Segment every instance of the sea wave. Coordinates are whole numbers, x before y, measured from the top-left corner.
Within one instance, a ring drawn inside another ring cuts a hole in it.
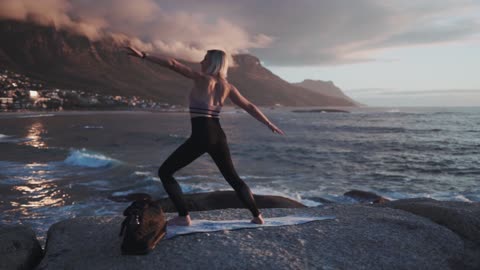
[[[148,171],[135,171],[131,174],[134,176],[148,176],[148,177],[152,176],[152,172]]]
[[[10,141],[12,136],[7,135],[3,134],[0,134],[0,142],[8,142]]]
[[[47,117],[52,117],[56,115],[54,114],[34,114],[32,115],[21,115],[14,117],[17,118],[30,118]]]
[[[199,179],[208,179],[212,177],[211,175],[202,175],[198,174],[200,175],[189,175],[179,176],[175,176],[175,179],[178,180],[182,180]]]
[[[120,161],[114,159],[99,153],[98,153],[84,149],[79,150],[71,150],[69,155],[64,161],[64,163],[69,165],[76,166],[92,168],[99,168],[112,166],[120,163]]]
[[[32,139],[24,138],[17,138],[14,136],[2,134],[0,134],[0,143],[16,143],[23,142],[31,140]]]
[[[253,193],[259,195],[269,195],[286,197],[299,202],[309,207],[313,207],[317,206],[322,205],[322,203],[312,200],[304,198],[305,197],[303,193],[301,192],[294,191],[296,192],[294,192],[288,189],[284,189],[283,191],[265,186],[256,186],[251,188]]]
[[[402,112],[398,109],[389,109],[391,110],[387,110],[386,113],[398,113]]]
[[[253,194],[260,195],[269,195],[280,196],[292,199],[293,200],[298,201],[309,207],[313,207],[318,206],[323,204],[309,199],[304,198],[304,194],[300,192],[293,192],[287,189],[280,191],[277,189],[265,186],[252,186],[251,189]],[[181,188],[186,194],[191,193],[201,193],[217,191],[222,191],[233,190],[227,183],[209,182],[200,184],[192,184],[180,183]]]
[[[104,127],[100,125],[86,125],[82,127],[85,129],[103,129]]]

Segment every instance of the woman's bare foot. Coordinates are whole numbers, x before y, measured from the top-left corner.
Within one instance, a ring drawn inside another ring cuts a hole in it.
[[[264,224],[264,220],[261,214],[257,217],[254,217],[251,221],[251,223],[259,224],[261,224],[259,225]]]
[[[185,216],[178,216],[167,221],[167,225],[176,226],[190,226],[191,224],[191,219],[189,215]]]

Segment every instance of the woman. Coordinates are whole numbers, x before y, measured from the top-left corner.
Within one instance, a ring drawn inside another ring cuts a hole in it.
[[[238,89],[226,80],[228,66],[226,54],[220,50],[209,50],[201,62],[201,71],[196,71],[172,58],[149,55],[132,47],[127,47],[130,55],[141,58],[168,68],[194,81],[194,85],[189,96],[192,131],[191,135],[187,141],[174,151],[160,167],[158,173],[165,189],[180,215],[169,220],[168,225],[188,226],[192,223],[182,195],[181,188],[173,176],[175,172],[184,167],[206,152],[210,155],[227,181],[231,185],[242,202],[251,212],[253,216],[252,223],[263,224],[264,220],[257,207],[251,190],[237,174],[232,162],[225,134],[220,126],[219,117],[220,112],[226,98],[230,98],[232,102],[242,108],[258,120],[266,125],[275,133],[284,135],[284,132],[277,127],[253,104],[239,93]]]

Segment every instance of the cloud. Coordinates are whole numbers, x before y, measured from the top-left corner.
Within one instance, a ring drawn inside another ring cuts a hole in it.
[[[231,54],[245,52],[252,48],[258,48],[267,46],[273,41],[272,37],[257,31],[248,32],[240,26],[220,16],[212,16],[208,14],[197,12],[188,12],[180,9],[172,10],[162,10],[162,1],[146,0],[106,0],[102,1],[92,0],[1,0],[0,5],[0,18],[19,20],[32,20],[43,25],[53,25],[59,29],[64,29],[85,35],[92,40],[97,40],[107,35],[114,37],[118,41],[130,40],[135,45],[145,50],[149,50],[167,54],[187,60],[198,61],[202,59],[206,51],[213,48],[222,49]]]
[[[376,55],[380,50],[397,47],[424,45],[463,40],[474,37],[480,33],[479,15],[480,11],[480,2],[466,1],[420,1],[424,4],[412,4],[406,5],[399,1],[380,1],[358,0],[355,1],[320,1],[307,5],[295,4],[299,6],[292,12],[285,8],[281,10],[270,10],[267,19],[277,14],[280,19],[270,22],[259,23],[264,27],[255,27],[260,31],[278,37],[277,42],[273,43],[271,47],[266,49],[251,49],[254,53],[258,54],[267,64],[285,66],[352,63],[375,60]],[[396,3],[389,5],[385,3]]]
[[[289,0],[261,1],[248,0],[234,1],[203,0],[201,7],[191,0],[175,1],[168,1],[171,8],[207,13],[216,16],[222,15],[250,32],[257,31],[274,38],[270,46],[262,48],[251,48],[250,51],[261,58],[264,63],[270,66],[299,66],[328,64],[326,65],[373,61],[377,61],[376,55],[381,50],[395,47],[425,45],[469,39],[480,33],[479,19],[480,9],[480,2],[469,0],[425,0],[419,1],[345,0],[332,1],[320,0],[299,0],[293,2]]]
[[[87,21],[75,21],[68,13],[72,8],[70,2],[63,0],[46,0],[42,1],[28,0],[3,0],[0,3],[0,18],[18,20],[32,20],[43,25],[50,25],[52,24],[60,28],[80,32],[92,38],[97,38],[100,34],[98,31],[98,26],[93,25]]]
[[[381,50],[395,47],[424,45],[467,40],[477,37],[480,32],[480,2],[475,0],[424,0],[420,1],[346,0],[331,1],[323,0],[266,0],[262,1],[246,0],[239,1],[221,0],[103,0],[1,0],[0,5],[0,18],[21,19],[33,18],[40,23],[53,23],[58,27],[80,32],[95,40],[113,32],[116,37],[135,38],[136,43],[149,49],[191,60],[200,60],[206,50],[212,48],[224,49],[231,53],[250,52],[260,57],[267,65],[286,66],[327,65],[371,61],[375,61],[377,53]]]

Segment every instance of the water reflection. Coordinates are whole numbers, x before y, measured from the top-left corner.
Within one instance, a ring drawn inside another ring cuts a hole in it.
[[[43,141],[41,135],[49,132],[46,130],[41,122],[34,122],[29,128],[26,137],[29,140],[21,144],[31,146],[33,147],[38,148],[46,148],[47,144]]]
[[[0,187],[0,220],[6,224],[23,224],[32,227],[36,232],[41,245],[45,245],[45,238],[49,225],[70,216],[69,207],[72,203],[72,199],[71,190],[65,184],[64,178],[65,173],[59,168],[58,164],[52,163],[2,163],[0,161],[0,174],[5,180]],[[37,130],[42,130],[38,125],[36,127]]]
[[[57,185],[54,178],[52,178],[48,169],[48,164],[43,164],[33,163],[31,164],[26,164],[25,167],[31,170],[29,175],[21,176],[17,176],[16,178],[21,179],[23,183],[11,187],[11,191],[17,194],[14,200],[10,201],[10,205],[15,208],[10,211],[16,213],[17,218],[21,216],[31,218],[38,218],[42,217],[42,211],[37,211],[43,208],[58,207],[65,205],[70,196],[61,188]]]
[[[64,205],[64,198],[66,194],[62,194],[62,192],[57,189],[57,185],[51,183],[39,184],[28,184],[27,185],[15,186],[11,189],[19,192],[23,195],[19,200],[19,207],[26,208],[48,207],[55,206],[60,206]]]

